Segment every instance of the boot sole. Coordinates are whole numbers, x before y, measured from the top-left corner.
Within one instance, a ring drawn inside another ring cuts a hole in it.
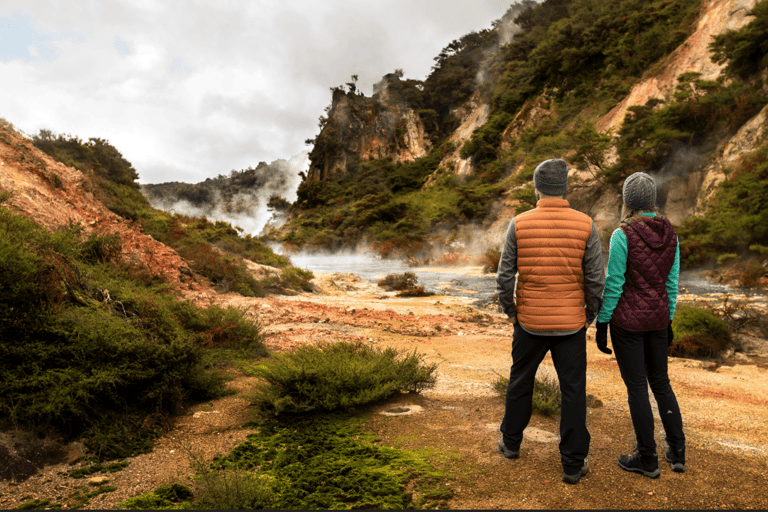
[[[653,479],[660,477],[660,471],[658,468],[652,472],[649,472],[639,468],[625,466],[620,462],[617,464],[625,471],[643,474],[643,475]]]

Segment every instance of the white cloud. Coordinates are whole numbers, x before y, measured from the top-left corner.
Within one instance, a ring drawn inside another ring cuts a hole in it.
[[[317,134],[317,120],[330,101],[330,87],[345,84],[353,73],[359,75],[358,87],[367,95],[383,75],[401,67],[409,78],[426,79],[435,56],[449,42],[471,31],[487,28],[504,13],[511,2],[451,0],[372,0],[360,2],[290,0],[168,1],[105,0],[86,2],[62,2],[54,0],[6,0],[0,8],[0,24],[10,19],[16,28],[11,33],[29,53],[0,54],[0,69],[5,93],[0,98],[0,115],[31,135],[43,128],[79,136],[107,138],[135,166],[143,182],[182,181],[193,182],[265,161],[288,159],[306,149],[303,141]]]

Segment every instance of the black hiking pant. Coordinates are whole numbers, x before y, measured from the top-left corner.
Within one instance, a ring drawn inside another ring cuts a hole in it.
[[[611,323],[610,327],[611,339],[622,378],[627,388],[629,409],[637,440],[638,451],[644,459],[651,458],[656,452],[656,443],[654,437],[654,420],[648,392],[649,385],[656,401],[668,446],[674,450],[685,448],[685,439],[680,410],[668,376],[668,351],[667,329],[637,332],[626,330]]]
[[[546,353],[550,352],[558,377],[562,400],[560,424],[560,449],[562,466],[566,474],[576,474],[582,467],[589,450],[590,436],[586,426],[586,328],[570,335],[558,336],[543,336],[531,334],[523,329],[519,324],[515,324],[513,333],[512,354],[513,363],[510,372],[509,384],[507,389],[505,414],[500,427],[506,447],[510,450],[517,451],[521,445],[524,430],[529,423],[532,412],[532,399],[536,372]]]

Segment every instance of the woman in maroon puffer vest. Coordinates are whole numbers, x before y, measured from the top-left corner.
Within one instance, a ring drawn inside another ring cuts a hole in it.
[[[607,348],[607,333],[609,325],[617,362],[628,393],[628,403],[638,445],[631,455],[620,455],[618,462],[622,469],[655,478],[660,475],[654,432],[654,420],[647,389],[649,384],[657,403],[668,446],[665,456],[673,471],[681,472],[685,470],[685,441],[680,410],[668,376],[667,350],[673,336],[671,324],[675,309],[679,271],[679,247],[676,233],[668,220],[656,215],[656,184],[651,176],[639,171],[626,179],[623,188],[622,224],[612,235],[602,307],[598,316],[596,338],[599,350],[609,354],[613,352]]]

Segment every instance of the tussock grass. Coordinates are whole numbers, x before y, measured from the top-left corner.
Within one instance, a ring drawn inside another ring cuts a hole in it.
[[[278,355],[251,368],[250,372],[264,381],[255,386],[252,397],[253,402],[266,414],[300,413],[341,410],[387,398],[399,391],[421,391],[434,385],[436,364],[424,364],[421,357],[415,353],[404,355],[392,348],[380,349],[358,342],[322,342],[314,346],[302,346],[290,352]]]
[[[561,405],[561,397],[558,380],[548,375],[544,375],[540,377],[536,377],[534,384],[532,407],[533,411],[548,415],[556,415],[560,413]],[[497,374],[497,378],[492,383],[493,389],[497,392],[500,397],[504,398],[509,384],[509,378],[501,376]]]

